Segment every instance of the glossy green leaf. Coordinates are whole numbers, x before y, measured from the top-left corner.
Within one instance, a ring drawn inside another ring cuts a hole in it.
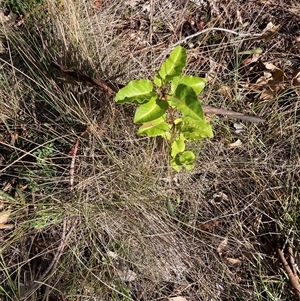
[[[190,87],[194,90],[197,95],[204,89],[206,82],[207,81],[203,78],[194,76],[187,75],[184,75],[180,76],[174,77],[171,83],[171,94],[173,94],[179,84],[183,84]]]
[[[171,158],[170,163],[171,167],[176,171],[178,172],[182,169],[182,165],[179,161],[178,156],[174,158]]]
[[[171,148],[171,156],[174,157],[179,153],[182,153],[185,149],[185,145],[184,140],[180,139],[176,140],[172,143]]]
[[[183,166],[188,170],[192,170],[194,168],[195,158],[195,154],[191,151],[185,151],[182,153],[177,155],[176,157],[172,157],[170,161],[170,163],[173,169],[177,171],[179,171],[181,170]]]
[[[189,164],[194,162],[195,160],[195,154],[191,151],[186,151],[181,154],[180,153],[179,159],[180,163],[185,164]]]
[[[192,170],[194,167],[195,158],[195,154],[191,151],[186,151],[179,155],[179,162],[183,165],[184,165],[187,170]]]
[[[168,97],[168,101],[170,101],[170,104],[175,107],[182,112],[182,114],[196,120],[203,120],[204,118],[203,110],[195,92],[192,88],[187,86],[183,84],[179,84],[174,93],[174,94]]]
[[[135,114],[134,121],[136,123],[143,123],[155,120],[164,115],[167,110],[168,106],[167,102],[162,100],[155,97],[153,97],[150,101],[144,104],[140,105]]]
[[[155,76],[153,82],[154,80],[154,82],[157,87],[161,87],[162,85],[162,81],[160,77],[159,76]]]
[[[184,117],[183,120],[183,124],[181,128],[182,133],[187,140],[200,140],[204,138],[212,138],[213,134],[212,129],[210,123],[206,120],[205,119],[201,120],[196,120],[189,117]]]
[[[153,90],[153,85],[151,81],[147,80],[138,80],[134,81],[130,81],[126,86],[119,90],[117,94],[116,95],[115,101],[118,103],[133,103],[131,102],[143,103],[148,102],[153,96],[157,95]]]
[[[169,134],[170,125],[164,120],[166,120],[166,116],[165,115],[155,120],[145,123],[139,128],[138,133],[140,135],[146,134],[150,137],[161,136],[165,137],[166,139],[170,139],[170,132]]]
[[[159,77],[164,81],[168,81],[172,80],[175,76],[177,76],[181,75],[182,71],[186,64],[186,60],[187,56],[186,51],[183,47],[179,46],[178,46],[173,49],[173,50],[170,55],[162,65],[158,72]],[[156,79],[156,85],[158,81]]]

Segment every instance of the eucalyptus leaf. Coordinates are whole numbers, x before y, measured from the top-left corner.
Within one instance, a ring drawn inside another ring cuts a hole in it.
[[[194,162],[195,160],[195,154],[191,151],[184,151],[181,155],[180,153],[179,160],[181,164],[190,164]]]
[[[170,136],[169,130],[171,126],[166,122],[166,117],[165,115],[155,120],[148,122],[145,123],[139,128],[138,133],[140,135],[146,134],[150,137],[162,136],[169,140]]]
[[[153,90],[153,85],[151,81],[141,79],[143,80],[138,80],[130,81],[126,86],[119,90],[117,94],[115,99],[117,103],[133,103],[131,102],[144,103],[150,101],[153,96],[157,95]]]
[[[143,123],[155,120],[164,115],[168,107],[168,103],[167,102],[156,97],[153,97],[150,101],[144,104],[140,105],[140,106],[136,111],[134,119],[135,124],[136,123]]]
[[[171,166],[174,170],[178,172],[182,169],[182,165],[179,161],[178,157],[174,157],[176,158],[171,158],[170,162]]]
[[[200,140],[204,138],[212,138],[213,134],[212,129],[210,123],[206,120],[204,119],[200,120],[196,120],[189,117],[184,117],[183,120],[183,124],[181,128],[182,133],[187,140]]]
[[[153,81],[154,83],[157,87],[161,87],[162,85],[162,81],[160,77],[159,76],[155,76]]]
[[[171,148],[171,156],[174,157],[178,154],[183,152],[185,149],[185,145],[184,140],[179,139],[177,140],[176,140],[172,143]]]
[[[168,97],[168,101],[170,101],[170,104],[174,106],[183,113],[184,116],[187,116],[196,120],[203,120],[204,116],[203,111],[201,105],[193,88],[187,86],[183,84],[179,84],[176,89],[173,95],[172,95]]]
[[[185,68],[187,56],[186,51],[183,47],[179,46],[178,46],[173,49],[173,50],[170,55],[162,65],[158,72],[159,77],[164,81],[168,81],[172,80],[175,76],[178,76],[182,73],[184,66]],[[160,83],[156,80],[155,84]]]
[[[171,94],[173,94],[179,84],[183,84],[190,87],[194,90],[197,95],[204,89],[206,83],[206,79],[199,77],[187,75],[182,75],[180,76],[174,77],[171,83]]]

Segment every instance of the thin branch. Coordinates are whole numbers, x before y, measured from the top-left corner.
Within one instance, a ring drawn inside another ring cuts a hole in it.
[[[230,118],[234,118],[250,122],[255,122],[253,123],[260,122],[265,122],[265,119],[260,117],[246,115],[242,113],[224,109],[220,108],[216,108],[212,106],[208,105],[202,105],[203,112],[206,114],[213,114],[226,116]]]
[[[293,254],[293,251],[291,246],[288,247],[288,252],[290,263],[290,265],[294,275],[296,276],[297,274],[296,267],[295,258]]]
[[[71,160],[69,173],[70,175],[70,183],[69,181],[70,186],[70,190],[72,191],[74,187],[74,183],[75,165],[76,156],[78,149],[79,144],[79,140],[78,138],[75,144],[72,148],[70,152],[67,154],[70,156],[72,156]]]
[[[157,57],[154,61],[154,63],[156,62],[166,55],[167,52],[168,54],[170,50],[179,45],[185,43],[189,40],[193,38],[197,37],[207,32],[214,31],[221,31],[229,33],[241,38],[259,38],[263,36],[263,33],[259,34],[241,33],[231,30],[223,28],[210,27],[212,28],[207,28],[199,31],[196,33],[186,37],[173,44],[170,46]]]
[[[45,271],[43,273],[38,279],[38,280],[34,281],[30,288],[25,292],[24,296],[21,297],[21,300],[25,300],[27,298],[33,293],[49,274],[55,270],[58,264],[59,260],[63,253],[64,249],[67,244],[67,241],[73,230],[76,224],[76,219],[73,223],[73,224],[67,234],[67,219],[65,219],[63,223],[63,227],[61,241],[56,253],[52,261]]]
[[[51,62],[51,66],[70,76],[74,78],[78,81],[83,82],[90,85],[98,87],[102,89],[111,95],[115,95],[117,91],[117,89],[112,85],[106,81],[102,79],[96,79],[76,71],[72,69],[68,69],[63,66],[62,66],[55,62]]]
[[[284,254],[279,248],[278,250],[278,254],[281,261],[286,272],[287,272],[290,282],[294,289],[296,295],[298,299],[299,301],[300,299],[300,284],[299,284],[297,276],[295,276],[287,261],[284,256]]]

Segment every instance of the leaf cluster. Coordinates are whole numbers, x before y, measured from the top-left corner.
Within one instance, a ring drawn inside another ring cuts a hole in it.
[[[203,89],[206,82],[204,78],[193,76],[183,74],[183,70],[186,65],[187,54],[185,49],[177,45],[158,71],[152,82],[152,81],[144,79],[131,81],[116,94],[116,102],[121,104],[128,103],[134,103],[139,105],[135,113],[134,122],[141,125],[138,131],[139,135],[147,135],[151,137],[161,136],[168,140],[170,147],[170,162],[172,167],[178,172],[184,165],[187,170],[194,169],[195,156],[193,152],[186,150],[186,141],[194,141],[213,136],[212,130],[210,124],[206,121],[200,101],[198,99],[198,95]]]

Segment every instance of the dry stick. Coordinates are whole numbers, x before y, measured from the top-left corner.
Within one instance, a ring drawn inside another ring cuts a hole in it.
[[[57,267],[59,260],[62,255],[68,239],[74,228],[76,224],[76,221],[74,221],[72,226],[68,232],[67,234],[67,220],[65,219],[63,223],[63,228],[61,240],[60,244],[54,257],[52,261],[48,267],[44,272],[39,278],[38,280],[34,281],[34,282],[22,298],[21,300],[24,300],[32,294],[37,288],[40,284],[47,276],[49,274]]]
[[[288,252],[290,263],[290,265],[294,275],[296,276],[297,274],[296,267],[295,258],[293,254],[293,251],[291,246],[288,247]]]
[[[183,39],[182,39],[170,46],[160,55],[154,60],[154,64],[156,62],[166,55],[166,53],[168,53],[171,51],[170,50],[179,45],[185,43],[189,40],[207,32],[212,31],[221,31],[233,34],[239,36],[237,37],[246,38],[251,38],[256,37],[254,38],[259,38],[263,36],[263,32],[262,34],[253,34],[241,33],[231,30],[223,28],[217,28],[213,27],[211,28],[207,28],[202,30]]]
[[[154,9],[153,4],[153,0],[150,0],[150,23],[149,36],[149,40],[150,44],[152,44],[153,32],[153,11]]]
[[[284,256],[284,254],[279,248],[278,251],[279,257],[282,263],[284,268],[288,275],[290,282],[294,289],[296,295],[298,299],[299,301],[300,299],[300,285],[298,281],[298,279],[294,274],[292,270],[289,265]]]
[[[69,186],[70,184],[70,190],[72,191],[74,187],[74,182],[75,164],[76,156],[78,149],[79,144],[79,140],[78,138],[75,144],[69,154],[72,157],[70,165],[70,172],[69,170],[70,177],[70,181]]]
[[[265,119],[260,117],[246,115],[242,113],[237,112],[220,108],[216,108],[212,106],[208,105],[202,105],[202,108],[205,114],[212,114],[221,115],[242,120],[250,122],[255,122],[253,123],[260,122],[265,122]]]
[[[87,83],[91,85],[96,86],[101,88],[108,93],[108,94],[113,95],[117,92],[117,89],[102,79],[95,79],[84,74],[77,72],[76,71],[72,69],[68,69],[63,66],[59,65],[58,63],[52,62],[51,61],[51,66],[63,72],[64,73],[69,75],[79,81]]]
[[[74,187],[74,183],[75,167],[75,163],[76,157],[78,150],[79,144],[79,140],[78,138],[76,142],[74,145],[70,151],[69,151],[68,155],[72,157],[71,160],[69,173],[70,177],[70,181],[69,183],[71,192],[72,191]],[[82,132],[81,132],[80,136],[82,137],[88,130],[88,128],[87,128]]]

